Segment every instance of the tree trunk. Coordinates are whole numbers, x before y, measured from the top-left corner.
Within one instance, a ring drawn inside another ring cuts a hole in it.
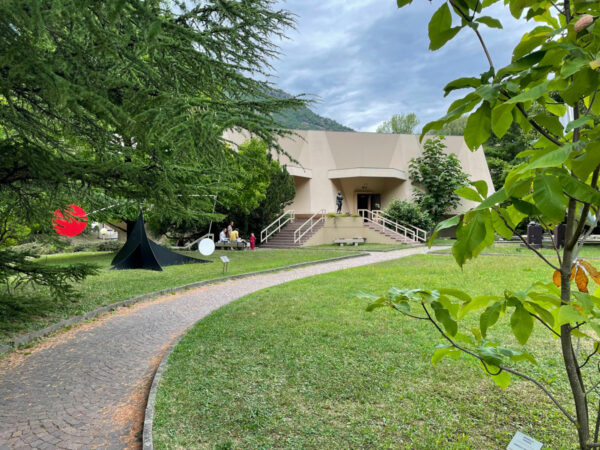
[[[589,415],[587,402],[587,398],[576,355],[573,349],[572,341],[571,328],[570,324],[565,324],[561,326],[561,348],[564,362],[576,410],[577,427],[580,449],[587,449],[590,437],[589,430]],[[561,267],[561,299],[564,304],[569,304],[571,299],[571,282],[570,277],[573,260],[573,249],[577,244],[577,240],[574,236],[576,228],[575,218],[576,210],[576,202],[571,198],[568,208],[567,225],[565,234],[566,242],[567,243],[563,251],[563,257]]]

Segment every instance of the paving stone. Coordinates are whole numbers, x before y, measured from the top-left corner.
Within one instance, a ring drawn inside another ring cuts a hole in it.
[[[362,257],[314,265],[223,282],[185,293],[167,301],[150,303],[123,314],[108,317],[96,326],[75,332],[67,340],[28,355],[22,364],[4,367],[6,360],[0,361],[0,448],[56,448],[75,449],[96,446],[104,448],[122,448],[128,444],[141,449],[140,441],[128,442],[127,438],[141,431],[143,419],[134,423],[130,419],[133,415],[123,415],[124,407],[143,386],[142,399],[146,398],[150,380],[164,350],[189,327],[216,309],[234,300],[258,290],[305,277],[399,258],[429,251],[423,247],[387,252],[375,253]],[[145,401],[136,406],[143,410]]]

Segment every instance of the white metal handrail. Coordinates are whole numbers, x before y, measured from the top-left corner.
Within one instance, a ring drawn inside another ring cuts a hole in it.
[[[382,230],[388,230],[415,242],[425,242],[427,237],[427,232],[417,227],[410,225],[407,227],[391,220],[382,215],[381,210],[373,211],[365,209],[359,209],[358,212],[361,217],[370,222],[376,225],[381,226]]]
[[[297,243],[319,223],[325,220],[326,211],[323,209],[316,213],[312,216],[297,229],[294,233],[294,243]],[[315,220],[315,217],[320,215],[320,217]],[[304,231],[303,229],[306,225],[307,227]]]
[[[275,233],[281,230],[287,223],[295,220],[295,211],[293,210],[286,211],[269,225],[261,231],[261,243],[267,242],[269,237]]]
[[[427,231],[409,223],[403,222],[397,222],[398,226],[403,226],[408,228],[414,230],[415,234],[420,242],[427,242]],[[397,223],[391,220],[385,217],[385,213],[379,210],[374,212],[376,216],[385,218],[390,223],[395,224]]]

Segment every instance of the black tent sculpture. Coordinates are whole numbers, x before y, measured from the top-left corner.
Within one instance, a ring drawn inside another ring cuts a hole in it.
[[[118,270],[129,269],[144,269],[162,271],[162,266],[177,265],[191,263],[205,263],[211,261],[201,260],[176,253],[159,245],[148,238],[146,234],[142,212],[140,212],[138,219],[134,227],[125,244],[112,261],[113,268]]]

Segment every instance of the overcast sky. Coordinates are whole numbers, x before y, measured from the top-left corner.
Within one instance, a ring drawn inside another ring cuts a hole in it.
[[[415,112],[421,121],[421,126],[444,115],[448,106],[458,96],[443,98],[443,88],[447,82],[462,76],[475,76],[487,70],[487,63],[474,33],[466,28],[443,48],[434,52],[428,50],[427,24],[431,16],[441,4],[441,0],[416,0],[408,6],[398,10],[395,0],[281,0],[281,6],[296,15],[297,29],[288,33],[289,39],[280,43],[282,55],[275,63],[275,85],[292,94],[307,93],[319,99],[311,107],[314,111],[359,131],[373,131],[379,123],[397,113]],[[517,22],[510,15],[503,2],[499,2],[485,14],[500,18],[505,29],[497,30],[482,26],[481,29],[497,68],[509,63],[512,50],[524,32],[534,26],[525,22]]]

